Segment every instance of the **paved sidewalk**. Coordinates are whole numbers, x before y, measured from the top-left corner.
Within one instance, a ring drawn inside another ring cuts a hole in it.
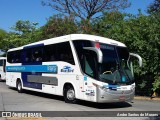
[[[147,100],[156,101],[160,101],[160,97],[154,97],[154,98],[142,96],[135,96],[134,99],[137,100]]]

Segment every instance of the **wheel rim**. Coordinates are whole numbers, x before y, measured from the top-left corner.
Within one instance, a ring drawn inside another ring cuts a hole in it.
[[[21,83],[18,83],[18,90],[21,90]]]
[[[74,100],[75,98],[75,93],[73,89],[71,89],[67,91],[67,98],[70,100]]]

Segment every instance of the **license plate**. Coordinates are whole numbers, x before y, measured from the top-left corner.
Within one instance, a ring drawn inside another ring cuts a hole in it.
[[[120,96],[119,99],[120,101],[124,101],[125,100],[125,96]]]

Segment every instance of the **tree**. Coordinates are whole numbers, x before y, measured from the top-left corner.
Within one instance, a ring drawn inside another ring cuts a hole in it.
[[[43,34],[43,38],[50,38],[58,36],[66,35],[68,34],[77,33],[78,29],[78,27],[73,20],[72,20],[68,17],[61,15],[54,15],[54,16],[49,18],[47,22],[42,28]]]
[[[27,39],[28,41],[27,43],[38,41],[41,39],[42,32],[41,28],[39,29],[36,28],[36,27],[38,24],[38,22],[31,22],[28,20],[22,21],[24,20],[18,20],[14,26],[10,28],[12,29],[16,32],[14,32],[10,35],[14,35],[12,37],[14,36],[16,39],[19,38],[22,40]],[[18,38],[17,36],[18,34]],[[20,43],[22,43],[21,41]]]
[[[160,11],[160,0],[156,0],[150,5],[149,6],[147,11],[149,12],[147,13],[152,13]]]
[[[55,10],[64,14],[71,17],[72,18],[77,17],[81,19],[83,21],[89,20],[95,15],[100,16],[100,13],[103,11],[109,11],[113,10],[122,9],[127,7],[131,4],[128,3],[128,0],[43,0],[42,3],[43,5],[47,5],[51,7]]]
[[[41,29],[38,29],[37,31],[36,25],[38,25],[38,23],[36,22],[31,22],[27,20],[26,21],[18,20],[15,25],[11,28],[15,31],[13,32],[6,33],[5,31],[1,30],[0,31],[0,37],[2,32],[4,37],[3,37],[0,42],[0,49],[6,50],[6,51],[11,48],[17,47],[40,40],[39,38],[41,38]]]
[[[9,49],[17,47],[19,47],[28,43],[29,39],[27,38],[22,37],[20,34],[13,32],[12,32],[8,33],[8,34],[3,40],[0,45],[0,49],[2,49],[6,51]]]
[[[36,30],[36,26],[39,24],[36,22],[32,22],[32,23],[28,20],[24,21],[22,20],[18,20],[16,23],[16,25],[12,27],[13,30],[18,31],[19,34],[24,34],[22,35],[27,34],[33,32]]]
[[[0,55],[3,56],[1,55],[5,54],[4,48],[3,47],[4,45],[3,44],[4,38],[6,38],[8,34],[5,30],[1,29],[0,30]]]
[[[148,95],[148,96],[152,94],[152,87],[156,86],[157,87],[159,82],[157,82],[152,86],[152,84],[155,80],[156,79],[160,80],[159,78],[160,62],[160,48],[159,50],[160,42],[159,40],[160,36],[160,31],[159,33],[160,25],[159,27],[160,22],[160,18],[158,14],[154,14],[147,16],[140,14],[136,16],[128,14],[122,14],[118,12],[114,12],[110,13],[105,13],[101,19],[99,19],[94,23],[93,28],[94,34],[98,34],[99,35],[117,40],[122,42],[126,44],[130,51],[134,53],[138,53],[143,59],[143,68],[139,69],[139,68],[135,66],[135,78],[137,86],[136,93],[143,95]]]
[[[1,29],[0,30],[0,41],[4,39],[2,38],[5,38],[7,34],[7,32],[5,30]]]

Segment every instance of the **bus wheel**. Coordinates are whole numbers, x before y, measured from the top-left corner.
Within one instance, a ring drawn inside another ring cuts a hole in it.
[[[21,81],[19,79],[17,82],[17,90],[20,94],[21,93],[23,92],[22,85]]]
[[[66,103],[76,103],[75,91],[73,87],[71,86],[66,86],[64,90],[64,99]]]

